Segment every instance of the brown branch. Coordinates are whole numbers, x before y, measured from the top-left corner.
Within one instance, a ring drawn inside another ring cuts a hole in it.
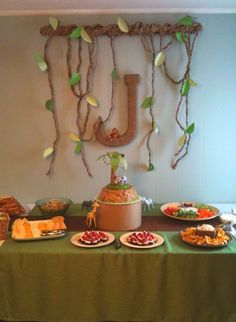
[[[173,34],[170,41],[162,48],[162,50],[166,50],[171,44],[172,46],[172,44],[175,40],[175,34]]]
[[[74,95],[78,98],[77,105],[77,115],[76,122],[78,130],[79,135],[83,140],[82,135],[82,128],[80,125],[80,118],[81,102],[85,94],[82,94],[82,90],[80,82],[79,81],[79,86],[78,84],[80,94],[77,94],[75,90],[74,86],[71,86],[71,89]],[[68,36],[67,47],[67,61],[66,59],[67,65],[68,75],[70,79],[72,73],[71,72],[71,43],[69,38]],[[84,165],[89,176],[92,177],[92,175],[89,169],[85,155],[84,145],[81,150],[81,155],[82,161]],[[82,63],[81,56],[81,43],[79,39],[78,46],[78,54],[79,62],[76,70],[77,70],[78,73],[80,71],[81,63]]]
[[[67,63],[68,69],[67,67],[68,73],[68,77],[69,81],[72,75],[72,70],[70,65],[71,57],[71,40],[68,36],[67,41],[67,53],[66,60],[67,58]],[[74,95],[79,98],[80,96],[80,95],[76,93],[75,86],[71,86],[71,89]]]
[[[176,80],[171,76],[170,75],[167,68],[166,63],[166,61],[164,61],[163,66],[164,73],[168,80],[170,80],[173,84],[178,85],[183,81],[184,77],[183,76],[180,80]]]
[[[160,34],[160,47],[159,51],[155,51],[154,52],[154,53],[158,53],[160,51],[164,51],[165,50],[174,42],[175,38],[175,34],[173,34],[170,41],[165,45],[163,45],[163,39],[164,35],[162,34]],[[145,36],[141,35],[140,34],[140,39],[144,49],[149,52],[153,53],[153,50],[152,48],[148,47],[146,43],[145,42]]]
[[[176,169],[176,168],[178,164],[188,153],[189,146],[191,137],[191,135],[189,135],[187,140],[186,141],[185,145],[186,149],[185,148],[185,153],[178,158],[177,160],[172,163],[172,168],[175,169]]]
[[[151,117],[152,124],[152,128],[149,132],[147,136],[146,146],[148,151],[149,163],[149,165],[152,164],[152,153],[150,145],[150,142],[151,136],[154,130],[154,126],[155,121],[153,113],[153,109],[152,109],[154,97],[154,90],[155,72],[155,67],[154,63],[155,59],[155,50],[154,41],[152,36],[150,36],[150,39],[153,53],[152,56],[152,70],[151,85],[152,91],[151,96],[151,100],[150,104],[149,113]]]
[[[182,130],[185,131],[185,130],[181,123],[180,122],[178,117],[179,113],[183,98],[182,93],[183,83],[185,82],[182,82],[180,90],[180,98],[179,102],[177,106],[175,117],[177,123]]]
[[[49,46],[51,42],[52,38],[50,35],[47,40],[44,47],[44,59],[47,65],[47,69],[48,79],[51,95],[52,105],[52,115],[53,117],[56,134],[55,141],[54,139],[53,146],[53,152],[49,168],[47,173],[45,174],[48,176],[52,176],[54,169],[55,162],[57,153],[57,148],[60,137],[60,133],[56,108],[55,99],[55,92],[53,84],[53,78],[50,60],[48,50],[49,52]]]
[[[103,121],[104,123],[108,121],[110,118],[112,114],[115,107],[115,98],[116,84],[116,80],[114,79],[112,79],[111,100],[109,112],[105,120]],[[117,67],[115,54],[114,41],[113,37],[110,37],[110,46],[112,54],[113,69],[117,70]]]
[[[171,25],[173,24],[166,24],[162,25],[154,23],[152,24],[144,24],[141,22],[137,22],[134,24],[129,26],[129,30],[127,35],[131,36],[140,35],[153,35],[162,33],[164,35],[172,35],[176,33],[176,32],[180,32],[195,33],[202,30],[201,24],[195,23],[191,26],[184,26],[177,24]],[[93,25],[87,25],[82,27],[87,31],[89,35],[95,37],[105,35],[109,37],[114,36],[112,37],[122,36],[125,34],[118,28],[117,24],[113,24],[104,26],[99,24]],[[40,28],[41,35],[46,36],[52,35],[57,36],[69,36],[73,30],[78,27],[75,25],[60,26],[54,31],[49,24]]]
[[[188,38],[186,43],[185,41],[185,45],[188,61],[186,67],[186,69],[181,87],[180,92],[181,97],[180,102],[178,105],[176,113],[176,120],[181,129],[184,131],[185,135],[187,135],[186,130],[188,126],[189,122],[188,123],[189,111],[189,93],[186,94],[185,101],[185,123],[186,127],[184,130],[184,128],[180,123],[178,119],[178,115],[180,106],[181,105],[183,96],[182,95],[182,89],[184,81],[184,80],[189,79],[190,75],[191,62],[192,58],[192,54],[197,36],[198,36],[198,31],[194,36],[191,44],[190,34],[188,34]],[[188,154],[189,146],[191,140],[191,136],[189,133],[187,138],[182,146],[175,154],[175,156],[179,156],[185,147],[185,152],[178,158],[176,160],[172,165],[172,168],[175,169],[180,161]]]
[[[80,126],[81,112],[81,102],[83,97],[82,92],[82,84],[80,81],[78,84],[78,90],[80,94],[80,96],[77,102],[77,112],[76,123],[79,133],[79,135],[82,131],[82,127]],[[79,74],[81,69],[82,63],[82,41],[80,37],[78,40],[78,53],[77,51],[78,57],[78,64],[76,70]]]
[[[88,50],[89,64],[87,72],[86,81],[86,94],[90,92],[91,91],[92,73],[94,70],[94,59],[93,55],[95,46],[95,43],[94,40],[92,44],[88,44]],[[87,126],[91,110],[91,108],[90,104],[87,103],[87,110],[84,123],[83,129],[81,134],[82,134],[83,137],[86,132]]]

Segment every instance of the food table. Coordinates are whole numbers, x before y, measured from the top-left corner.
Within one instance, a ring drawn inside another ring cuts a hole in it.
[[[160,215],[159,205],[150,213],[143,216],[143,224],[141,229],[146,229],[151,224],[153,230],[164,237],[165,242],[162,246],[147,250],[130,248],[123,246],[116,250],[112,244],[105,247],[92,249],[80,248],[71,244],[70,239],[73,234],[84,229],[84,217],[76,216],[82,214],[76,205],[69,209],[66,219],[69,230],[73,229],[60,239],[39,241],[17,242],[8,238],[0,248],[0,319],[7,321],[50,321],[60,322],[131,321],[186,322],[236,322],[236,307],[235,303],[236,281],[235,273],[236,261],[236,243],[234,239],[227,247],[216,249],[204,249],[190,246],[183,243],[179,238],[177,231],[190,224]],[[39,214],[36,210],[31,217],[37,219]],[[115,232],[117,238],[124,232]],[[218,218],[208,222],[217,222]]]

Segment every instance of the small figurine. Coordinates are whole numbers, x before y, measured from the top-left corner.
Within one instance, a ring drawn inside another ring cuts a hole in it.
[[[127,183],[127,176],[114,176],[114,184],[126,185]]]
[[[99,205],[95,200],[92,205],[92,210],[87,214],[86,221],[87,226],[88,224],[89,229],[92,225],[94,223],[95,228],[96,226],[96,213],[97,209],[99,206]]]
[[[90,210],[92,207],[93,201],[92,200],[86,201],[86,200],[82,202],[81,209],[84,210],[82,209],[86,208],[86,210]]]
[[[143,210],[146,210],[147,207],[148,211],[150,211],[151,207],[154,208],[154,206],[153,202],[151,198],[142,197],[142,200]]]

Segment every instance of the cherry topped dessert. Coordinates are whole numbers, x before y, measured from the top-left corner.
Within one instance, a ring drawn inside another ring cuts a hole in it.
[[[152,244],[156,243],[157,239],[153,234],[147,231],[141,231],[139,232],[134,232],[129,235],[127,239],[127,242],[135,245],[143,246],[154,245]]]
[[[85,231],[81,237],[79,239],[80,242],[84,244],[92,245],[97,244],[100,242],[104,242],[108,240],[108,239],[107,235],[103,232],[99,231]]]

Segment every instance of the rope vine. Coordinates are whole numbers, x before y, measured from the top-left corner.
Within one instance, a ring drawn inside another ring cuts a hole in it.
[[[58,120],[56,107],[55,98],[55,91],[53,83],[53,78],[51,64],[49,57],[49,47],[51,43],[52,39],[52,36],[49,36],[45,44],[44,49],[44,59],[46,63],[47,67],[47,69],[48,81],[51,95],[52,109],[52,113],[55,129],[56,135],[55,139],[53,143],[53,148],[52,157],[50,163],[49,168],[46,174],[48,176],[52,176],[53,174],[54,168],[57,152],[57,148],[60,137],[60,133]]]
[[[178,85],[180,84],[180,98],[177,107],[175,117],[176,122],[180,129],[183,133],[184,139],[182,143],[177,151],[174,155],[175,158],[172,163],[172,168],[175,169],[180,161],[188,154],[190,141],[191,141],[191,132],[188,132],[189,120],[189,89],[186,93],[183,93],[183,89],[186,82],[190,82],[190,71],[191,67],[192,55],[196,39],[198,35],[198,30],[194,35],[191,40],[191,35],[189,32],[184,35],[187,36],[187,40],[184,43],[187,56],[187,61],[184,74],[180,80],[176,80],[171,76],[168,73],[166,66],[166,62],[163,64],[164,68],[164,72],[166,76],[173,84]],[[180,122],[179,115],[183,100],[185,96],[185,102],[184,106],[185,110],[185,126]],[[182,33],[182,37],[184,36]]]

